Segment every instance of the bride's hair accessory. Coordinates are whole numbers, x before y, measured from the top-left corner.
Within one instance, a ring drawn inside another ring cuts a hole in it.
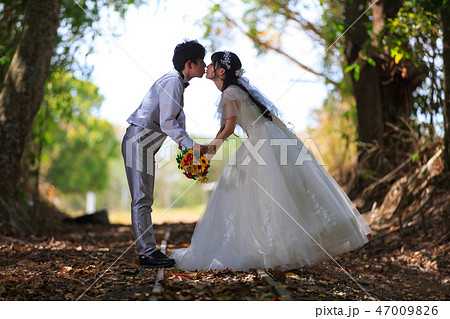
[[[226,67],[227,71],[228,70],[231,68],[231,64],[230,51],[224,51],[224,55],[220,61],[222,65]]]
[[[243,76],[243,75],[245,72],[245,70],[241,68],[235,71],[236,78],[237,76],[238,78],[242,76]]]

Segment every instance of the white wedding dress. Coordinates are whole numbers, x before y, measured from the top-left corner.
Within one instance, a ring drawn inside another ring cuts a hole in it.
[[[226,165],[216,183],[206,208],[197,224],[188,248],[176,250],[170,257],[175,259],[177,268],[188,270],[223,269],[246,270],[253,268],[268,268],[286,270],[317,262],[355,249],[368,242],[366,236],[371,230],[345,193],[308,150],[307,154],[302,142],[276,117],[272,122],[262,116],[259,109],[239,87],[231,85],[223,93],[217,110],[223,124],[224,119],[231,116],[237,116],[237,124],[246,132],[248,139],[238,149]],[[281,141],[297,141],[297,146],[291,145],[280,147]]]

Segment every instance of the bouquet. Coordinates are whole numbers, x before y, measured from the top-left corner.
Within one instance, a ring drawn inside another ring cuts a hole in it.
[[[183,174],[190,179],[199,180],[199,182],[204,183],[210,179],[207,176],[208,172],[208,168],[210,167],[208,160],[202,155],[200,158],[198,165],[194,165],[194,154],[192,149],[186,148],[179,154],[178,154],[176,159],[178,164],[178,169],[184,170]]]

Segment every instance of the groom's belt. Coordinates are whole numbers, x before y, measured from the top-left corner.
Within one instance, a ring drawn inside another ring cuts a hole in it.
[[[166,134],[161,131],[160,124],[154,121],[152,122],[154,123],[145,123],[145,125],[137,124],[132,122],[130,123],[129,124],[134,126],[153,131],[164,134]]]

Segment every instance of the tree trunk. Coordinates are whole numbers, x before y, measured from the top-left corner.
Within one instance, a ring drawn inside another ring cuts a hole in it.
[[[0,168],[2,176],[0,183],[0,197],[7,199],[13,196],[18,181],[21,159],[27,139],[31,131],[33,120],[40,106],[44,90],[44,86],[50,66],[50,62],[57,38],[57,30],[59,26],[59,14],[61,6],[61,0],[28,0],[25,14],[21,39],[4,80],[2,89],[0,93]]]
[[[355,97],[357,109],[357,128],[359,147],[358,146],[359,159],[363,168],[383,175],[394,168],[399,163],[395,163],[395,153],[385,150],[397,149],[398,145],[393,145],[393,139],[386,133],[388,129],[386,123],[402,126],[401,118],[409,119],[411,113],[413,92],[422,81],[422,73],[410,62],[403,62],[402,66],[395,63],[389,53],[379,51],[377,42],[372,42],[372,50],[364,53],[376,62],[376,67],[368,63],[361,67],[359,79],[355,80],[353,71],[352,78],[353,92]],[[367,16],[362,16],[348,31],[346,35],[344,53],[349,66],[359,59],[363,49],[369,39],[368,31],[366,26],[369,22]],[[381,1],[372,0],[372,3],[376,2],[372,7],[372,30],[375,35],[379,34],[385,25],[386,19],[395,17],[404,0],[388,1]],[[349,28],[367,8],[368,2],[364,0],[345,1],[345,25]],[[388,161],[372,158],[361,162],[365,156],[367,144],[377,144],[385,149],[382,156]],[[403,150],[409,149],[410,145],[402,144]]]
[[[368,64],[361,69],[359,79],[356,80],[352,77],[353,90],[357,105],[357,130],[358,134],[359,148],[365,149],[364,143],[372,144],[376,143],[382,146],[383,142],[382,134],[384,127],[383,122],[381,93],[378,85],[379,79],[377,69]]]
[[[444,5],[441,10],[441,18],[443,25],[443,44],[444,48],[443,52],[444,72],[444,79],[445,101],[443,106],[444,122],[444,152],[445,170],[450,173],[450,4]]]
[[[357,125],[358,141],[364,144],[369,143],[382,143],[383,122],[382,121],[382,107],[381,96],[378,85],[379,81],[376,68],[368,64],[360,70],[359,80],[355,80],[353,70],[352,76],[353,92],[356,100],[357,108]],[[363,46],[369,38],[365,25],[369,22],[367,16],[363,16],[349,29],[346,35],[344,51],[348,65],[353,64],[358,58]],[[345,23],[348,28],[356,21],[366,8],[367,0],[345,1]]]
[[[383,123],[401,124],[400,116],[408,120],[411,114],[411,110],[413,97],[413,92],[422,81],[422,72],[418,69],[410,61],[403,61],[401,66],[395,63],[390,55],[390,52],[376,54],[374,58],[377,62],[377,69],[379,74],[380,86],[383,114]],[[394,19],[400,8],[401,8],[405,0],[396,0],[392,1],[380,0],[372,6],[373,23],[372,30],[375,35],[379,35],[383,28],[387,19]],[[384,144],[389,146],[389,139],[385,135]],[[378,0],[372,0],[373,3]]]

